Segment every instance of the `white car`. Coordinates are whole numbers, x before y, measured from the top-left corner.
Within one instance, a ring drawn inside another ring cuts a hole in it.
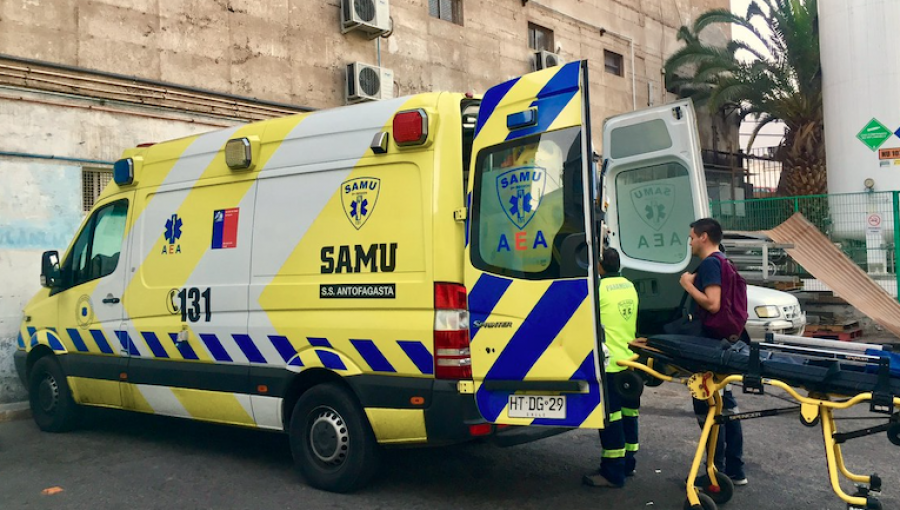
[[[792,294],[764,287],[747,285],[748,301],[748,317],[746,329],[752,340],[765,340],[765,334],[769,332],[801,336],[805,330],[807,322],[806,314],[801,309],[798,299]]]

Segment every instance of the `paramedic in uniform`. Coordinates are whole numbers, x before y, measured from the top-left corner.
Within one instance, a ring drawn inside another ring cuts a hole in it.
[[[685,273],[681,276],[680,283],[696,304],[711,313],[715,313],[726,305],[722,302],[721,261],[712,254],[718,252],[723,235],[721,225],[715,220],[708,217],[692,222],[689,237],[692,254],[702,260],[695,273]],[[716,469],[730,477],[735,485],[746,485],[748,481],[744,473],[742,427],[740,421],[729,421],[724,424],[724,432],[718,435],[715,459]],[[738,406],[729,385],[722,394],[724,410],[730,414],[739,412]],[[693,399],[694,411],[701,426],[705,421],[709,406],[706,401]],[[705,331],[704,335],[719,340],[721,339]],[[742,334],[742,339],[746,338],[746,330]]]
[[[626,368],[617,364],[618,360],[629,359],[634,355],[627,345],[636,337],[638,296],[633,284],[619,274],[620,266],[619,253],[614,249],[608,248],[603,251],[600,271],[601,279],[599,287],[600,315],[602,325],[605,331],[605,344],[610,352],[606,369],[607,380]],[[640,399],[627,400],[617,393],[615,385],[607,383],[610,417],[605,429],[599,431],[603,453],[599,470],[583,477],[583,484],[596,487],[621,488],[625,483],[626,477],[633,476],[635,469],[635,455],[638,449],[638,419]]]

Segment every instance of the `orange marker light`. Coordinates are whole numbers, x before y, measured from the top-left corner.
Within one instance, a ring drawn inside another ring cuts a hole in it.
[[[258,385],[257,389],[258,393],[264,394],[268,392],[268,388],[267,385]]]
[[[419,396],[415,396],[410,398],[410,403],[413,405],[423,405],[425,401],[424,397]]]

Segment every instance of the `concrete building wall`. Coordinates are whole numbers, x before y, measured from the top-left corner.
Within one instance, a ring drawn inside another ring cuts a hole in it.
[[[0,404],[24,399],[26,394],[15,373],[12,359],[24,305],[39,288],[41,253],[46,250],[64,251],[84,217],[82,197],[82,173],[84,168],[109,168],[102,161],[111,162],[118,158],[123,148],[149,141],[176,138],[229,125],[225,121],[197,116],[176,115],[157,109],[118,107],[103,101],[102,106],[114,111],[99,111],[85,108],[89,106],[101,107],[101,102],[20,91],[14,96],[3,96],[9,91],[0,91],[0,225]],[[134,116],[156,114],[158,118]]]
[[[238,95],[265,101],[320,108],[344,105],[345,65],[357,61],[394,70],[396,96],[440,89],[483,93],[488,87],[531,70],[532,51],[528,45],[529,22],[553,30],[553,47],[565,61],[588,59],[591,63],[592,124],[599,127],[605,117],[673,99],[663,89],[662,61],[678,47],[674,32],[710,8],[728,8],[730,0],[463,0],[461,25],[429,16],[429,0],[391,0],[392,36],[373,41],[358,33],[340,34],[340,0],[0,0],[0,403],[23,399],[25,393],[15,377],[11,359],[23,306],[38,288],[40,252],[51,249],[63,250],[83,218],[81,176],[84,167],[108,167],[124,149],[142,142],[171,139],[240,122],[290,112],[282,108],[248,114],[224,101],[218,109],[207,106],[216,93]],[[208,90],[207,99],[174,95],[165,87],[136,82],[111,84],[109,76],[91,74],[94,70]],[[621,76],[604,71],[604,49],[623,56]],[[4,56],[78,67],[70,71],[34,66]],[[731,34],[712,30],[708,37],[725,41]],[[595,128],[595,146],[601,151],[600,130]],[[712,146],[712,134],[704,134],[704,146]]]

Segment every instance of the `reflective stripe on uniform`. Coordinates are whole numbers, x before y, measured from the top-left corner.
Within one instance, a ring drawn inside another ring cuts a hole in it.
[[[609,420],[611,422],[620,421],[622,418],[622,412],[620,411],[615,411],[617,412],[610,413]]]
[[[635,444],[630,443],[626,443],[625,446],[625,451],[628,452],[635,452],[639,451],[639,443],[633,443]]]
[[[635,417],[633,418],[639,417],[639,410],[637,409],[632,409],[623,407],[621,412],[624,417]]]
[[[602,458],[613,458],[611,459],[620,458],[624,458],[626,454],[626,449],[624,448],[622,449],[604,450],[602,454]]]

